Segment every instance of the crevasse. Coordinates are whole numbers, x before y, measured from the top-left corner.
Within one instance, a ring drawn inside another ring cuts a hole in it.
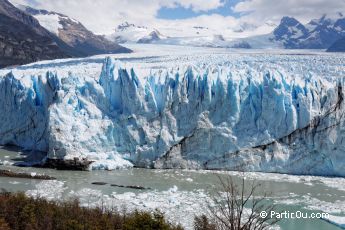
[[[169,168],[192,168],[238,170],[321,175],[345,175],[345,165],[342,158],[345,151],[344,100],[343,78],[332,81],[319,78],[306,73],[302,76],[293,76],[283,68],[247,68],[231,64],[201,66],[183,65],[170,68],[154,69],[146,76],[141,76],[142,72],[127,68],[119,61],[106,57],[99,78],[73,76],[63,77],[49,71],[44,75],[35,75],[19,78],[10,73],[0,79],[1,112],[0,117],[0,144],[11,144],[23,147],[28,150],[47,151],[47,158],[62,159],[86,158],[95,161],[94,168],[110,168],[133,164],[140,167]]]

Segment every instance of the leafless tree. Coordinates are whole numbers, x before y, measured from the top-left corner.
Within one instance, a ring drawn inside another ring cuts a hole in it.
[[[267,229],[278,222],[279,220],[270,215],[271,211],[275,210],[276,206],[268,202],[267,193],[260,196],[257,195],[258,190],[261,186],[261,184],[254,181],[246,185],[244,176],[240,183],[235,183],[232,176],[229,176],[225,179],[218,175],[218,177],[220,188],[218,188],[213,197],[213,202],[208,203],[208,209],[209,213],[207,217],[205,215],[195,218],[194,226],[195,230],[254,230],[262,230]]]

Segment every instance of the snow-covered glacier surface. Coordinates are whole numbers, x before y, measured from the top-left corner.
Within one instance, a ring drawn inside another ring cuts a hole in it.
[[[330,175],[345,176],[345,149],[344,98],[345,56],[315,53],[306,54],[280,53],[237,53],[224,49],[205,49],[149,45],[137,47],[136,53],[109,57],[99,56],[86,59],[74,59],[36,63],[11,69],[0,70],[0,145],[11,144],[30,150],[47,152],[47,159],[86,159],[95,161],[91,167],[101,169],[112,169],[132,166],[162,168],[196,168],[274,172],[298,174]]]

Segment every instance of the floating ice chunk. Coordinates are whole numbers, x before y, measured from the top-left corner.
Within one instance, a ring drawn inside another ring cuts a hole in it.
[[[47,180],[41,182],[36,185],[35,184],[35,189],[26,191],[26,195],[33,197],[41,197],[50,200],[58,199],[62,199],[62,196],[63,192],[68,188],[64,187],[64,182],[59,181],[55,180]]]
[[[133,167],[133,164],[127,160],[124,159],[118,154],[110,152],[111,153],[99,154],[96,156],[92,156],[88,158],[91,160],[96,160],[90,166],[92,170],[107,170],[124,169]]]
[[[345,217],[343,216],[338,216],[330,215],[327,217],[321,219],[323,219],[328,222],[339,227],[343,229],[345,229]]]
[[[4,160],[3,162],[2,160],[2,164],[0,160],[0,162],[2,165],[7,166],[13,165],[14,163],[7,160]]]
[[[178,190],[178,188],[175,184],[173,187],[168,190],[168,192],[172,193],[176,193]]]
[[[15,185],[20,184],[22,182],[15,181],[11,181],[8,183]]]

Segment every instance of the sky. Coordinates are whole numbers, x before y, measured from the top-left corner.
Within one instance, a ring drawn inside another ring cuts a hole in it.
[[[174,29],[176,31],[185,31],[194,26],[201,26],[209,28],[213,31],[220,32],[237,30],[245,25],[252,25],[256,32],[254,33],[266,33],[271,27],[262,27],[262,25],[271,25],[278,24],[280,20],[283,16],[289,16],[294,17],[304,23],[316,18],[320,18],[324,14],[334,15],[338,12],[345,12],[345,0],[9,0],[13,3],[28,5],[35,8],[44,9],[65,14],[81,22],[90,30],[98,34],[111,34],[117,26],[126,21],[141,26],[145,26],[154,28],[164,31],[168,31]]]

